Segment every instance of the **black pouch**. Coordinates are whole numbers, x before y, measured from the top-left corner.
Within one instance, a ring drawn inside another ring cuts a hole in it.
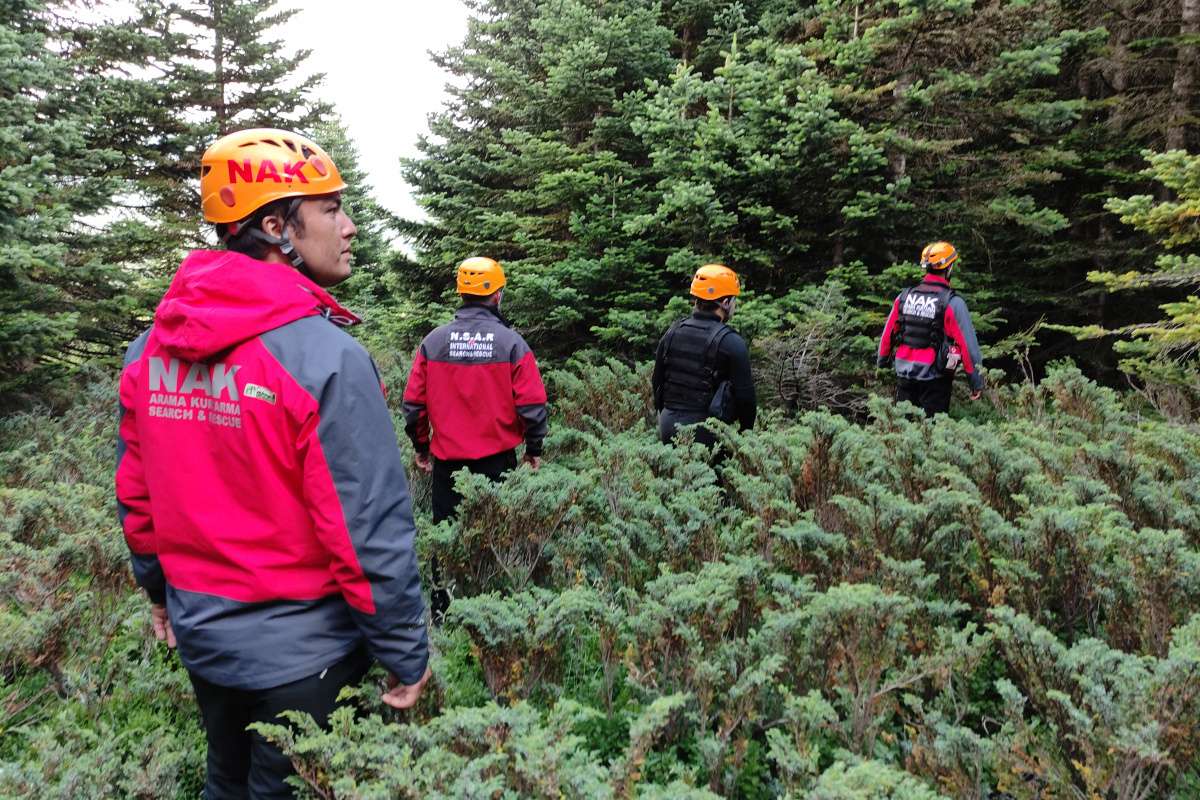
[[[727,423],[733,421],[734,409],[733,387],[731,381],[727,380],[719,383],[709,404],[708,413],[710,417],[715,417]]]

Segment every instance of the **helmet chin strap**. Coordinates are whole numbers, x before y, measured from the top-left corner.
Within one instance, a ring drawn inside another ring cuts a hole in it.
[[[303,199],[297,198],[290,203],[281,223],[281,234],[277,237],[271,236],[258,225],[253,225],[248,234],[259,241],[269,245],[278,247],[290,264],[306,277],[312,280],[312,276],[302,256],[295,248],[287,232],[287,227]]]

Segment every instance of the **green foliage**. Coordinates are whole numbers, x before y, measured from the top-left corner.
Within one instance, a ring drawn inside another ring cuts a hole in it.
[[[89,361],[113,365],[126,344],[142,331],[184,250],[212,244],[210,228],[201,221],[196,183],[200,155],[218,133],[259,124],[310,130],[328,109],[307,99],[318,77],[298,76],[306,53],[291,53],[278,36],[294,10],[276,10],[274,0],[207,0],[200,2],[75,3],[64,0],[21,0],[0,9],[0,49],[5,53],[0,74],[0,129],[0,233],[3,239],[3,287],[0,297],[0,408],[64,399],[51,390],[70,390],[59,382]]]
[[[582,342],[648,356],[697,264],[716,259],[734,265],[751,291],[741,317],[763,337],[769,360],[827,364],[833,380],[778,377],[786,402],[808,408],[828,403],[856,412],[862,409],[858,356],[900,284],[916,277],[910,265],[902,279],[891,271],[937,237],[955,240],[964,254],[960,264],[980,329],[1015,334],[1050,313],[1058,324],[1097,325],[1113,314],[1077,288],[1088,272],[1118,261],[1145,263],[1144,238],[1117,235],[1103,213],[1102,198],[1139,183],[1136,151],[1192,129],[1178,120],[1162,129],[1144,104],[1169,94],[1174,58],[1185,69],[1186,51],[1172,51],[1173,22],[1161,9],[1041,0],[983,5],[950,0],[923,4],[815,2],[802,7],[777,0],[687,3],[477,0],[466,41],[437,56],[438,63],[462,80],[405,173],[431,220],[407,225],[421,264],[400,277],[402,288],[430,302],[446,296],[454,261],[482,252],[504,260],[513,273],[508,310],[540,352],[570,355]],[[812,290],[847,264],[860,264],[862,289],[827,303]],[[824,332],[849,323],[847,343]],[[1034,347],[1028,357],[1041,368],[1046,358]]]
[[[0,97],[0,228],[0,407],[9,408],[32,397],[51,398],[51,383],[69,373],[81,360],[111,352],[112,339],[122,336],[123,324],[132,304],[124,293],[130,281],[119,268],[119,256],[103,247],[106,238],[86,221],[107,209],[120,185],[109,172],[122,160],[119,151],[93,144],[104,123],[99,79],[76,80],[71,64],[58,54],[55,39],[60,34],[57,20],[44,3],[31,0],[4,4],[0,11]]]
[[[94,372],[72,408],[60,418],[42,412],[10,416],[0,424],[0,504],[6,521],[0,533],[0,591],[5,600],[0,612],[0,794],[6,797],[88,798],[129,797],[196,797],[203,780],[203,740],[189,680],[177,661],[156,648],[150,636],[144,596],[134,590],[128,571],[128,553],[116,528],[111,486],[115,382]]]
[[[371,199],[349,132],[306,94],[303,58],[275,41],[292,12],[268,0],[144,1],[103,23],[74,19],[75,4],[19,2],[2,11],[0,187],[6,278],[0,297],[0,394],[6,407],[75,370],[73,403],[0,420],[0,796],[196,797],[204,744],[185,671],[148,637],[144,600],[132,589],[111,502],[112,382],[82,362],[110,357],[142,322],[181,248],[205,241],[192,182],[199,152],[218,132],[255,123],[300,127],[328,145],[351,184],[344,200],[359,226],[355,276],[338,292],[369,321],[356,331],[377,358],[396,410],[413,345],[452,308],[452,265],[471,253],[504,259],[511,281],[505,307],[542,356],[554,410],[546,465],[495,483],[463,473],[459,518],[432,526],[426,477],[412,476],[422,565],[436,555],[454,599],[445,626],[435,632],[434,684],[417,708],[401,715],[384,707],[370,678],[324,731],[299,714],[261,728],[293,757],[303,797],[1183,798],[1196,795],[1200,772],[1200,438],[1038,350],[1036,336],[1058,328],[1130,334],[1118,351],[1163,417],[1195,420],[1195,298],[1174,296],[1195,283],[1197,168],[1188,77],[1196,46],[1163,3],[1024,0],[1009,3],[743,0],[474,0],[467,40],[435,58],[458,79],[417,158],[402,165],[431,220],[398,223]],[[952,238],[963,252],[955,283],[969,295],[979,331],[1004,337],[988,355],[1018,359],[1029,381],[995,388],[986,402],[933,421],[877,397],[871,351],[893,294],[918,276],[910,259],[932,238]],[[752,432],[710,422],[722,452],[656,441],[644,356],[685,306],[687,276],[702,260],[727,260],[746,280],[736,323],[751,343],[767,408]],[[1088,273],[1105,290],[1157,290],[1165,320],[1134,304],[1098,304],[1078,287]],[[395,231],[414,239],[415,260],[393,249]],[[1141,174],[1137,151],[1168,148]],[[1170,251],[1150,267],[1149,240]]]
[[[329,116],[329,108],[311,97],[321,75],[302,74],[308,51],[296,51],[286,42],[286,24],[299,9],[281,8],[275,0],[137,0],[130,18],[101,28],[83,44],[81,55],[98,59],[105,70],[134,76],[118,84],[129,99],[112,109],[111,144],[125,156],[120,173],[140,201],[129,224],[142,226],[152,243],[140,253],[143,267],[171,274],[183,250],[211,244],[210,226],[201,220],[196,182],[201,154],[217,136],[247,127],[281,127],[310,133]]]
[[[834,765],[822,775],[813,789],[807,796],[816,800],[940,800],[944,797],[906,773],[876,762],[867,761],[850,767],[840,763]]]
[[[1173,294],[1200,286],[1200,230],[1196,220],[1200,213],[1200,158],[1175,149],[1164,153],[1143,152],[1151,166],[1142,174],[1164,185],[1174,199],[1161,202],[1148,194],[1122,198],[1110,198],[1105,207],[1120,217],[1121,221],[1155,237],[1168,252],[1158,257],[1151,271],[1096,271],[1088,273],[1088,280],[1103,287],[1108,292],[1125,292],[1163,287],[1176,290]],[[1159,305],[1165,317],[1155,321],[1140,321],[1108,332],[1094,328],[1070,329],[1083,339],[1113,333],[1130,339],[1117,343],[1122,368],[1146,384],[1148,398],[1160,409],[1173,416],[1193,419],[1200,406],[1200,376],[1196,356],[1200,349],[1200,299],[1190,294]]]
[[[550,377],[558,389],[550,461],[537,473],[521,467],[500,485],[463,473],[457,483],[465,498],[458,520],[430,527],[426,495],[416,482],[422,562],[437,554],[455,595],[446,625],[435,632],[434,684],[416,710],[400,714],[382,706],[372,678],[325,732],[301,715],[261,728],[291,753],[303,797],[446,797],[474,795],[613,797],[1186,797],[1194,786],[1200,725],[1200,440],[1190,428],[1137,418],[1117,395],[1061,364],[1040,384],[999,389],[990,422],[925,417],[876,398],[861,425],[821,410],[790,420],[774,413],[754,432],[715,426],[726,457],[715,465],[700,446],[664,447],[646,424],[643,368],[585,357]],[[1,619],[0,793],[18,796],[194,796],[202,767],[202,741],[185,673],[148,638],[144,600],[129,585],[108,497],[111,381],[98,381],[69,414],[12,416],[3,427],[5,604]]]

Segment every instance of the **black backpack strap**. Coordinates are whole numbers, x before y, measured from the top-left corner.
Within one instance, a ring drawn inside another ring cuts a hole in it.
[[[949,303],[956,294],[954,290],[948,286],[939,287],[938,298],[938,311],[944,327],[944,319],[945,313],[949,306]]]
[[[891,340],[892,350],[895,351],[895,344],[897,340],[902,341],[904,336],[904,308],[908,298],[914,287],[908,287],[901,292],[897,299],[897,314],[895,327],[893,328]]]
[[[684,320],[677,320],[668,330],[664,338],[663,361],[664,365],[669,361],[672,344],[678,329]]]
[[[728,325],[721,323],[709,336],[705,346],[705,360],[715,379],[717,362],[716,361],[717,352],[721,342],[732,330]]]
[[[937,317],[931,333],[933,339],[932,343],[935,349],[935,353],[940,356],[943,351],[946,338],[945,333],[945,316],[950,302],[956,293],[951,287],[939,284]]]

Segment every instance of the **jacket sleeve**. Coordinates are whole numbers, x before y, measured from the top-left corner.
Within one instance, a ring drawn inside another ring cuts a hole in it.
[[[423,674],[429,657],[424,605],[414,549],[415,530],[409,492],[391,417],[381,390],[381,380],[375,365],[362,347],[353,342],[342,349],[336,368],[314,394],[319,410],[301,423],[298,445],[302,460],[305,500],[317,534],[330,555],[331,570],[374,656],[404,684],[414,684]]]
[[[721,342],[720,349],[728,357],[730,379],[732,382],[737,416],[741,430],[750,430],[754,425],[757,413],[756,394],[748,348],[744,339],[738,333],[729,333]]]
[[[548,430],[547,394],[533,352],[525,345],[525,352],[516,359],[512,367],[512,382],[516,411],[523,421],[525,426],[526,455],[540,456],[543,449],[543,442]]]
[[[405,431],[418,453],[428,453],[430,448],[430,429],[427,405],[427,386],[426,381],[427,361],[423,342],[415,354],[403,397],[403,412],[405,420]]]
[[[131,562],[136,582],[146,591],[152,602],[161,605],[165,604],[165,579],[157,553],[157,544],[151,510],[149,492],[143,465],[137,427],[136,401],[141,370],[141,357],[149,330],[129,347],[126,354],[119,387],[118,437],[116,451],[115,485],[118,515],[125,539],[131,553]]]
[[[971,387],[973,391],[980,391],[984,388],[985,380],[981,372],[982,358],[975,331],[965,301],[960,296],[954,295],[946,311],[944,323],[945,333],[957,344],[962,355],[962,363]]]
[[[899,311],[899,295],[894,302],[884,328],[879,345],[877,357],[877,367],[884,368],[889,366],[894,357],[892,347]]]

